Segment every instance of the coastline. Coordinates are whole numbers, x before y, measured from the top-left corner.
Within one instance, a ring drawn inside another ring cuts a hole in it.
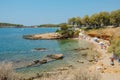
[[[95,50],[100,53],[101,53],[101,57],[99,59],[98,57],[98,62],[93,61],[93,63],[91,62],[89,62],[91,65],[88,64],[83,70],[85,69],[86,70],[90,73],[100,73],[102,75],[102,79],[100,80],[112,80],[110,79],[116,80],[120,80],[119,76],[118,76],[120,73],[120,69],[118,68],[120,68],[118,63],[117,62],[116,60],[115,62],[115,66],[111,66],[110,63],[110,56],[111,58],[112,54],[110,54],[106,51],[108,50],[102,49],[101,48],[100,44],[99,44],[93,40],[93,38],[89,36],[87,36],[88,38],[89,39],[85,38],[87,39],[83,38],[82,39],[78,38],[71,38],[74,39],[79,40],[83,40],[88,42],[92,44],[93,45],[94,45],[93,49],[91,50]],[[48,73],[53,76],[52,74],[54,73],[58,73],[58,75],[62,72],[64,73],[65,71],[65,73],[69,71],[70,76],[71,75],[70,71],[72,72],[73,70],[75,75],[77,72],[77,71],[81,71],[81,67],[78,67],[74,69],[74,64],[72,68],[72,65],[69,65],[69,66],[58,68],[57,70],[50,72],[45,72]],[[33,36],[38,37],[42,34],[36,34]],[[82,64],[86,63],[84,62],[85,63],[79,62],[77,63]],[[50,35],[54,36],[55,33],[54,33]],[[101,39],[101,41],[105,42],[104,41],[104,40]],[[51,33],[47,33],[46,35],[49,36],[47,35]],[[43,33],[42,35],[44,35]],[[65,76],[64,74],[63,76]],[[37,80],[36,78],[35,80]]]
[[[91,50],[94,50],[101,54],[101,57],[97,59],[97,62],[93,61],[93,64],[90,66],[89,66],[88,70],[91,74],[91,72],[94,73],[100,73],[102,75],[102,79],[100,80],[109,80],[110,78],[106,76],[110,76],[115,75],[111,78],[117,78],[114,80],[118,80],[118,78],[120,79],[119,77],[116,77],[119,73],[120,75],[120,69],[118,68],[120,68],[118,63],[117,62],[116,60],[115,62],[115,66],[111,66],[110,63],[110,57],[113,55],[109,53],[108,54],[107,49],[101,49],[101,48],[100,44],[99,44],[93,40],[93,38],[89,36],[85,37],[87,38],[74,38],[72,39],[84,40],[92,44],[93,46],[94,44],[94,48]],[[60,37],[61,36],[55,33],[47,33],[45,34],[36,34],[26,38],[32,40],[40,39],[44,39],[49,40],[50,39],[51,40],[55,39],[59,39]],[[106,40],[100,39],[100,41],[104,42],[108,42]],[[65,67],[66,70],[70,70],[68,69],[66,69]],[[108,45],[107,48],[109,47]],[[64,67],[63,69],[64,71]],[[77,69],[79,69],[78,67]]]

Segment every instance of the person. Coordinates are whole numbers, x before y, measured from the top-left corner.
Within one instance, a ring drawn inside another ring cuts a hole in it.
[[[120,58],[118,58],[118,62],[120,66]]]
[[[100,40],[96,37],[95,37],[92,39],[96,42],[98,42]]]
[[[101,50],[102,49],[104,48],[104,43],[102,42],[97,43],[101,46]]]
[[[112,57],[109,59],[111,60],[110,65],[114,66],[114,58]]]
[[[79,38],[82,39],[83,37],[83,33],[80,32],[79,34]]]

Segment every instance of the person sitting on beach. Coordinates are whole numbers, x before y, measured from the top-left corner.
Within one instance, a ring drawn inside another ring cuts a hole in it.
[[[100,40],[96,37],[95,37],[92,39],[96,42],[98,42]]]
[[[97,43],[101,46],[101,50],[102,49],[104,48],[104,43],[102,42]]]

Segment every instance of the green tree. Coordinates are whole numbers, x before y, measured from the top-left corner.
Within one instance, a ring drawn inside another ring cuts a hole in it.
[[[74,16],[73,18],[69,18],[68,20],[68,24],[71,25],[75,25],[76,21],[76,18]]]
[[[94,14],[90,17],[89,22],[90,24],[89,25],[95,28],[99,25],[99,21],[98,14]]]
[[[90,22],[89,21],[89,17],[90,16],[86,15],[82,18],[82,24],[86,26],[87,28]]]
[[[69,26],[66,24],[64,24],[60,26],[60,30],[58,30],[56,31],[62,35],[62,38],[70,38],[74,37],[74,31],[72,27],[73,26]]]
[[[99,22],[100,24],[100,26],[108,26],[110,23],[110,16],[108,12],[100,12],[98,15],[99,19],[98,17],[99,20],[97,20],[101,22]]]
[[[111,12],[110,16],[110,20],[111,24],[117,27],[119,27],[120,25],[120,8],[119,10],[113,11]]]
[[[77,17],[75,21],[75,22],[79,28],[82,24],[82,21],[80,17]]]

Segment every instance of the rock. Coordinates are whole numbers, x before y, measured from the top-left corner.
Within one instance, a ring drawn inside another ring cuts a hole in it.
[[[82,54],[81,55],[85,57],[89,54],[86,53]]]
[[[83,63],[84,63],[84,61],[79,60],[76,62]]]
[[[100,70],[101,73],[105,73],[105,71],[104,70]]]
[[[78,48],[73,50],[79,51],[84,50],[88,50],[90,48]]]
[[[92,62],[95,60],[91,59],[87,61]]]
[[[24,39],[35,40],[41,39],[41,36],[37,37],[34,36],[36,35],[24,35],[23,37]]]
[[[28,67],[35,66],[33,65],[39,64],[43,64],[47,63],[47,60],[45,59],[41,60],[37,60],[33,61],[34,62],[26,66]]]
[[[34,48],[34,50],[40,51],[44,51],[48,49],[44,48]]]
[[[32,61],[36,64],[40,63],[39,62],[39,60]]]
[[[59,60],[57,59],[62,59],[63,58],[63,54],[51,54],[46,56],[49,58],[54,59]]]
[[[25,67],[30,67],[37,64],[35,63],[31,63],[29,64]]]
[[[66,67],[72,68],[73,66],[74,65],[69,65]]]
[[[66,66],[71,69],[74,69],[74,67],[75,66],[71,65]]]
[[[96,66],[96,70],[101,70],[103,68],[100,66]]]
[[[69,70],[69,68],[68,67],[65,67],[61,68],[57,69],[57,70],[62,71]]]
[[[36,78],[43,77],[38,73],[36,73]]]
[[[31,77],[26,80],[31,80],[35,79],[35,77]]]
[[[29,67],[37,64],[41,61],[38,60],[36,60],[34,61],[28,65],[26,66]]]
[[[63,54],[53,54],[45,56],[48,57],[41,60],[36,60],[31,63],[32,64],[27,65],[27,67],[29,67],[33,66],[37,64],[44,64],[50,61],[61,59],[63,58]],[[50,59],[49,60],[49,58],[50,58]]]
[[[23,37],[24,39],[35,40],[49,40],[60,39],[61,37],[61,35],[57,33],[47,33],[43,34],[39,34],[29,35],[24,35]]]
[[[47,63],[47,60],[45,59],[39,61],[40,64],[44,64]]]

